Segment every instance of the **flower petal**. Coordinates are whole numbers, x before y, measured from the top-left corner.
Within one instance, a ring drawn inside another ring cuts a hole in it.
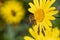
[[[34,40],[34,39],[28,36],[25,36],[24,39],[27,40]]]
[[[38,0],[33,0],[34,4],[35,4],[36,8],[39,8],[39,4]]]

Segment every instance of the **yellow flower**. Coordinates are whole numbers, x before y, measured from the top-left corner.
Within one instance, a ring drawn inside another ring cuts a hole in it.
[[[28,9],[28,11],[34,14],[34,18],[35,18],[36,22],[40,23],[40,25],[47,27],[47,26],[52,26],[52,23],[50,22],[50,20],[55,20],[55,17],[53,15],[54,15],[58,13],[58,10],[57,11],[55,7],[51,7],[52,5],[56,0],[33,0],[33,3],[30,2],[29,4],[31,8]],[[33,4],[34,3],[34,4]]]
[[[34,28],[30,28],[29,31],[32,37],[26,36],[23,38],[26,40],[60,40],[59,36],[59,32],[58,28],[52,28],[54,29],[50,28],[46,29],[40,27],[36,25],[34,26],[32,27]]]
[[[19,23],[23,18],[25,14],[25,13],[22,3],[20,3],[16,1],[6,1],[2,7],[1,10],[3,18],[7,21],[7,22],[12,24],[13,23]]]
[[[53,28],[55,29],[50,29],[45,31],[45,40],[60,40],[59,37],[60,34],[58,28]]]
[[[31,28],[29,29],[29,32],[32,35],[32,37],[26,36],[24,37],[25,40],[43,40],[43,38],[44,36],[43,36],[42,32],[39,31],[41,28],[38,30],[39,27],[38,27],[38,24],[34,26],[33,24],[33,28]],[[41,34],[41,35],[40,34]],[[33,38],[32,37],[33,37]]]

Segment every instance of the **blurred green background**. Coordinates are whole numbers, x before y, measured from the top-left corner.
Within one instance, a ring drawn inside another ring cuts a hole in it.
[[[13,25],[7,24],[6,23],[2,18],[1,16],[0,19],[0,40],[25,40],[22,38],[26,35],[30,36],[28,29],[32,26],[34,22],[29,22],[29,16],[32,15],[34,15],[29,12],[28,12],[27,8],[28,10],[29,6],[28,3],[33,1],[31,0],[18,0],[18,1],[23,3],[24,5],[25,11],[26,9],[26,13],[25,17],[17,27],[15,30],[12,26]],[[56,0],[56,2],[52,5],[55,6],[59,11],[59,12],[56,16],[55,14],[56,20],[52,21],[53,25],[53,27],[57,27],[56,26],[60,29],[60,0]],[[0,1],[2,1],[3,4],[4,2],[8,0],[1,0]]]

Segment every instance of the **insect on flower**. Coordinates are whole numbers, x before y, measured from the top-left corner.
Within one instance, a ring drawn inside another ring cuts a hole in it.
[[[33,0],[33,3],[32,2],[29,2],[30,8],[28,10],[31,13],[34,14],[34,17],[37,23],[40,24],[40,26],[44,26],[45,28],[48,28],[48,25],[50,27],[52,26],[52,22],[51,21],[55,20],[56,18],[53,15],[56,15],[58,13],[58,10],[56,9],[56,7],[52,6],[56,0]],[[50,20],[51,20],[51,21]]]
[[[33,14],[29,14],[29,23],[33,25],[33,24],[36,25],[36,20],[34,19],[34,15]]]

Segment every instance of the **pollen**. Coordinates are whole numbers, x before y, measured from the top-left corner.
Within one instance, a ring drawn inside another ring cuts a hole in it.
[[[39,9],[35,11],[35,16],[34,14],[36,21],[41,22],[43,21],[44,17],[44,11],[41,9]]]

